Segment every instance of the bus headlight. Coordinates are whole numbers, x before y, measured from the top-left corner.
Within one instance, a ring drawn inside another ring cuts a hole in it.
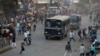
[[[58,34],[61,34],[59,31]]]

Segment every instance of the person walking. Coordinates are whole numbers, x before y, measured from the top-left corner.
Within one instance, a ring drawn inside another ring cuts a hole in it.
[[[87,27],[85,33],[86,33],[86,37],[89,38],[89,31]]]
[[[25,36],[24,41],[24,43],[25,41],[27,45],[28,44],[27,37],[28,39],[28,34],[26,30],[24,33],[24,38]]]
[[[91,56],[93,56],[95,53],[95,48],[94,44],[90,46],[90,50]]]
[[[84,28],[83,31],[83,39],[86,39],[86,28]]]
[[[70,42],[68,41],[67,45],[65,47],[65,52],[64,56],[71,56],[71,53],[72,51]]]
[[[27,27],[30,32],[31,30],[31,23],[29,21],[28,26],[29,27]]]
[[[10,46],[10,40],[11,40],[10,36],[10,32],[9,29],[4,30],[7,31],[5,33],[6,39],[5,43],[6,41]]]
[[[24,42],[21,42],[21,48],[20,53],[21,55],[24,50],[25,52],[25,46],[24,48],[25,44]]]
[[[29,31],[28,38],[28,45],[31,45],[31,33]]]
[[[79,47],[80,52],[80,56],[85,56],[85,48],[84,44],[81,44],[80,49]]]
[[[16,48],[16,37],[14,32],[12,35],[12,47],[15,48]]]
[[[26,28],[23,22],[22,27],[22,34],[24,34],[25,28]]]
[[[19,35],[21,35],[21,25],[18,21],[16,28],[17,26],[18,34]]]
[[[16,48],[16,32],[13,26],[10,25],[8,28],[10,31],[10,35],[12,42],[11,46],[14,48]]]
[[[36,23],[34,23],[33,28],[34,33],[36,29]]]
[[[88,26],[89,37],[91,35],[91,31],[92,27],[90,26]]]
[[[12,45],[10,45],[14,48],[16,48],[16,34],[14,29],[12,29],[13,31],[14,32],[10,33],[10,35],[12,39]]]
[[[69,38],[70,36],[70,43],[72,39],[75,43],[74,35],[76,34],[72,31],[70,31],[69,36],[70,34]]]
[[[92,16],[93,14],[94,13],[90,12],[90,17],[89,15],[90,20],[92,20]]]
[[[92,20],[92,15],[90,15],[90,20]]]
[[[83,40],[82,39],[81,30],[78,30],[78,36],[80,37],[79,41]]]
[[[22,25],[20,23],[18,34],[21,35],[22,31]]]

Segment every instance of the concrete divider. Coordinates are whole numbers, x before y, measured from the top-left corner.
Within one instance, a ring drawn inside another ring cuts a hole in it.
[[[9,46],[5,46],[7,47],[0,48],[0,54],[12,49],[13,48]]]

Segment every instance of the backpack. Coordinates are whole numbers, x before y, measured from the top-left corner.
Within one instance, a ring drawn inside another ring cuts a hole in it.
[[[71,50],[71,47],[68,43],[65,48],[65,50],[69,50],[67,51]]]

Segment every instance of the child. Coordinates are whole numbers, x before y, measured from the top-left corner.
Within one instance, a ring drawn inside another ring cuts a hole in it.
[[[21,42],[21,48],[20,53],[21,55],[23,51],[25,51],[24,45],[26,44],[23,42]]]

